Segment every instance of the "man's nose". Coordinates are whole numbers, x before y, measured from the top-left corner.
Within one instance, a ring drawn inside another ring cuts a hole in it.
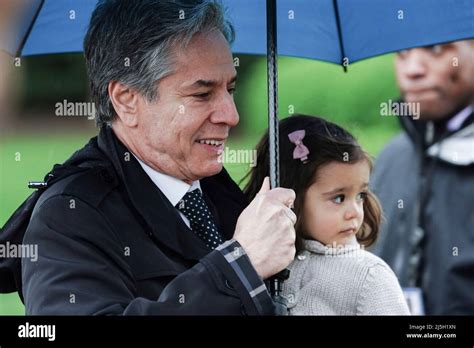
[[[414,79],[422,77],[426,74],[427,70],[426,63],[426,58],[427,58],[424,54],[423,49],[416,48],[408,51],[407,55],[404,60],[402,64],[404,64],[404,70],[405,76],[409,78]]]
[[[233,127],[237,125],[239,121],[239,117],[237,109],[232,95],[228,93],[224,94],[219,100],[211,117],[211,123],[224,123],[229,126]]]

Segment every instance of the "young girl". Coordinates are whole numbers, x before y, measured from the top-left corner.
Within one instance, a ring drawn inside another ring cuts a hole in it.
[[[295,227],[297,256],[290,266],[290,277],[284,284],[283,290],[287,300],[290,315],[408,315],[409,311],[396,276],[384,261],[363,249],[375,243],[381,220],[381,208],[377,199],[368,189],[369,177],[372,165],[369,155],[364,152],[353,136],[341,127],[317,117],[297,115],[282,120],[279,125],[280,177],[280,186],[293,189],[296,193],[294,211],[298,218]],[[257,193],[264,179],[269,173],[268,132],[257,146],[257,165],[250,173],[250,179],[244,193],[252,200]]]

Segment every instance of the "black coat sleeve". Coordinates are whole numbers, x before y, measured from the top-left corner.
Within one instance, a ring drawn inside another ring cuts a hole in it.
[[[254,290],[249,289],[247,280],[242,279],[242,268],[250,279],[258,277],[246,254],[239,258],[241,264],[236,266],[222,250],[214,250],[193,267],[174,278],[164,289],[156,301],[137,296],[133,274],[124,256],[123,247],[104,216],[97,210],[80,199],[71,196],[57,195],[47,199],[34,214],[24,237],[23,244],[36,245],[38,252],[37,258],[22,259],[23,294],[25,301],[26,313],[30,315],[239,315],[243,314],[256,315],[272,315],[274,311],[273,303],[266,290],[260,289],[257,297]],[[238,242],[227,242],[229,248],[237,249]]]

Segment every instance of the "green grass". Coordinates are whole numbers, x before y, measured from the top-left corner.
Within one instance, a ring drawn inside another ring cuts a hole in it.
[[[0,224],[2,225],[15,209],[32,191],[27,187],[28,181],[43,180],[44,176],[52,167],[56,163],[61,163],[71,155],[76,150],[84,145],[93,133],[85,134],[73,134],[54,135],[20,134],[13,137],[7,137],[1,141],[0,146]]]
[[[25,310],[23,305],[20,299],[19,298],[17,293],[12,293],[10,294],[1,294],[0,297],[0,315],[23,315],[25,314]]]

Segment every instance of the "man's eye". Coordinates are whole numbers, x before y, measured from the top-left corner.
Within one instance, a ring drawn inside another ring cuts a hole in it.
[[[229,88],[228,90],[229,94],[233,95],[235,92],[236,88],[234,86],[233,88]]]
[[[344,201],[345,197],[345,196],[341,194],[342,195],[339,195],[337,196],[332,199],[333,203],[340,204]]]
[[[441,45],[432,45],[434,46],[429,46],[428,48],[433,55],[440,55],[443,51],[443,46]]]
[[[207,93],[201,93],[193,95],[193,97],[195,97],[201,99],[207,99],[210,95],[211,93],[209,92],[205,92]]]
[[[434,45],[431,50],[433,50],[431,51],[435,54],[441,54],[443,50],[443,47],[440,45]]]
[[[408,54],[408,50],[400,50],[402,51],[398,51],[397,54],[400,58],[405,58]]]

